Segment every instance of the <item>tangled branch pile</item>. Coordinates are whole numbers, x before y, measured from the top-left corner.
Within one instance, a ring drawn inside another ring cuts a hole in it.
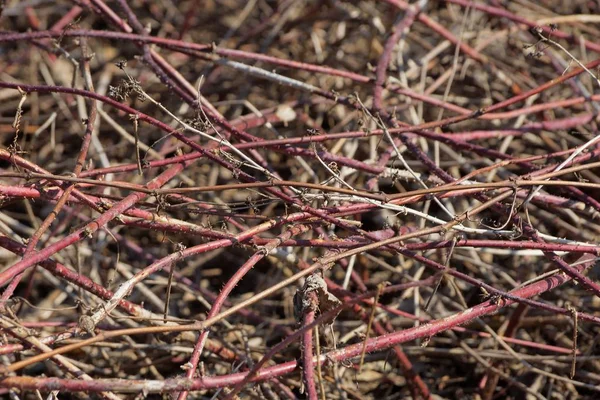
[[[597,268],[600,204],[599,87],[599,3],[590,1],[403,1],[180,1],[8,1],[1,14],[0,237],[0,393],[13,398],[79,398],[91,393],[102,398],[251,398],[284,399],[524,398],[539,399],[597,398],[600,386],[598,354],[600,287]]]

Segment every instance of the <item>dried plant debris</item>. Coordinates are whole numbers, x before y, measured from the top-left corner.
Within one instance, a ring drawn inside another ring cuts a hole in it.
[[[0,398],[207,399],[600,399],[599,327],[600,295],[600,107],[600,3],[596,1],[410,1],[396,0],[322,1],[224,0],[190,1],[0,1]]]
[[[293,300],[294,302],[294,314],[297,320],[301,320],[303,315],[307,309],[316,309],[321,314],[327,313],[327,312],[340,306],[341,302],[337,297],[328,291],[327,285],[322,277],[317,272],[307,277],[302,288],[297,290]],[[316,293],[317,304],[313,304],[309,295],[311,293]],[[329,323],[333,322],[339,313],[339,311],[330,319]]]

